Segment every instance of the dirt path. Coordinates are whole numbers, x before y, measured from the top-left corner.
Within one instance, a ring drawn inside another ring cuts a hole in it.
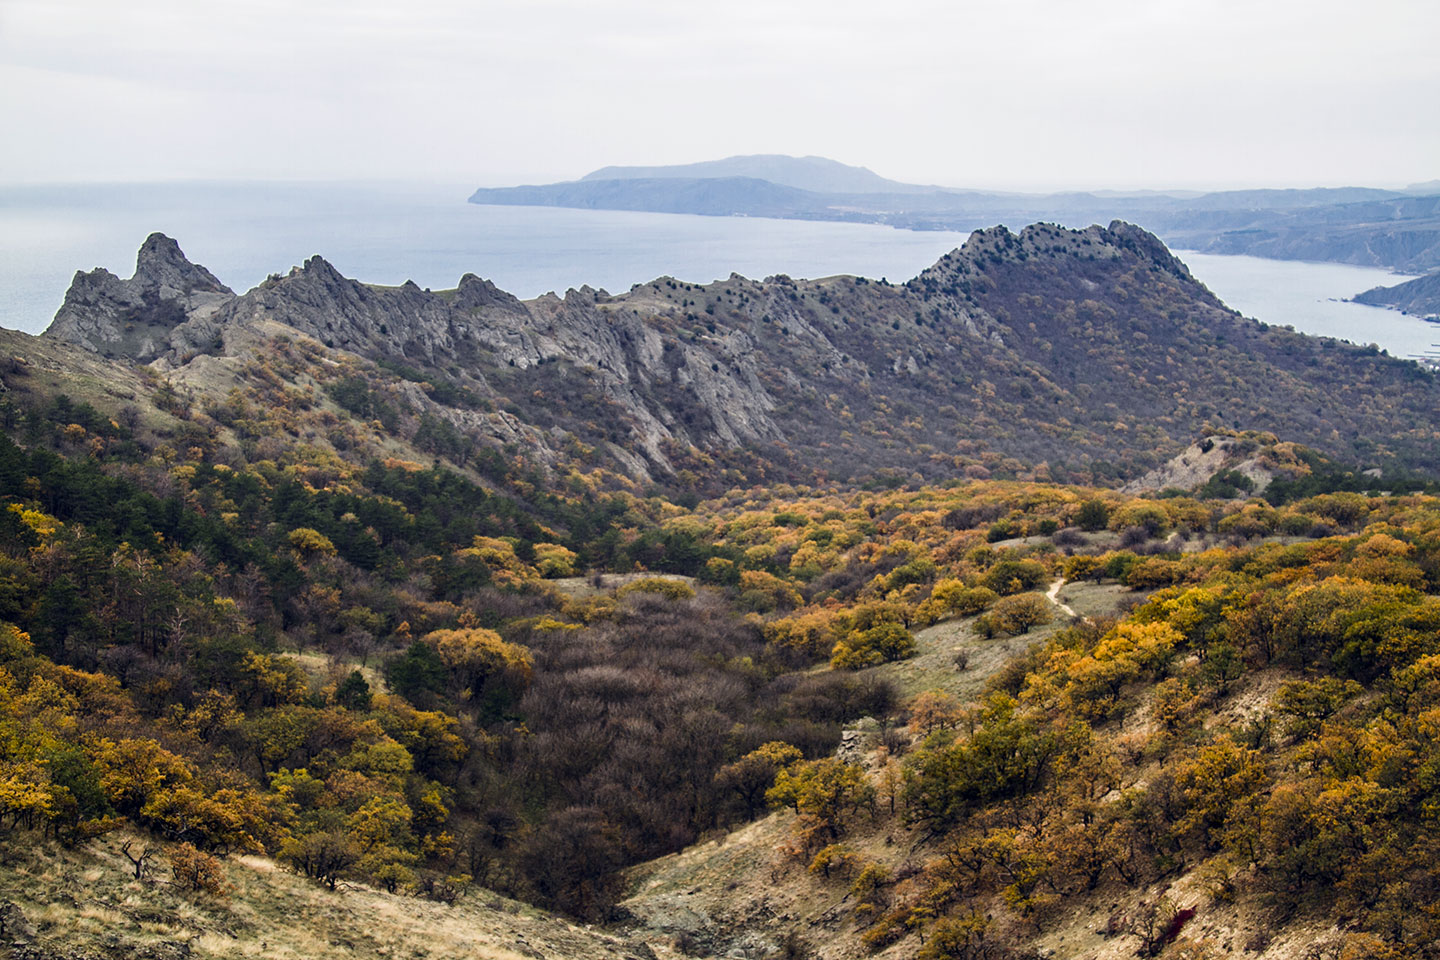
[[[1046,594],[1047,599],[1049,600],[1069,616],[1078,618],[1079,614],[1071,607],[1058,599],[1058,593],[1065,583],[1064,577],[1055,579]]]

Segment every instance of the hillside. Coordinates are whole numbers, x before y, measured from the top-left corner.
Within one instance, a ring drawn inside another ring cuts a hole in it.
[[[1294,209],[1249,209],[1238,204],[1236,209],[1213,212],[1180,210],[1143,222],[1158,230],[1174,246],[1219,254],[1238,254],[1285,259],[1325,261],[1389,268],[1401,272],[1421,273],[1440,266],[1440,195],[1417,197],[1381,197]]]
[[[255,854],[227,857],[221,868],[223,895],[187,890],[173,882],[162,857],[156,856],[138,880],[126,855],[163,851],[148,835],[121,832],[84,846],[26,843],[23,837],[0,840],[6,863],[0,871],[0,923],[4,923],[3,955],[18,960],[230,960],[263,956],[267,960],[353,960],[378,957],[435,960],[461,955],[483,960],[653,960],[654,954],[642,942],[597,931],[494,894],[474,895],[449,903],[397,896],[350,881],[334,892]]]
[[[1427,820],[1440,617],[1435,599],[1440,500],[1327,492],[1273,500],[1148,498],[1095,488],[973,480],[899,490],[738,488],[692,508],[507,475],[490,495],[441,467],[329,453],[288,415],[304,396],[293,388],[207,444],[164,381],[94,379],[109,362],[44,339],[33,356],[7,370],[0,447],[0,723],[1,920],[12,957],[556,957],[1008,958],[1248,955],[1293,960],[1318,947],[1336,956],[1431,957],[1437,938]],[[1212,438],[1319,480],[1314,455],[1260,435]],[[304,368],[280,351],[264,360],[277,378]]]
[[[1356,295],[1353,301],[1371,305],[1388,307],[1426,319],[1440,321],[1440,274],[1432,274],[1387,287],[1377,287]],[[1440,337],[1439,329],[1436,337]]]
[[[752,177],[730,176],[703,178],[658,177],[576,182],[551,185],[477,189],[469,199],[470,203],[530,206],[553,206],[586,209],[627,210],[719,216],[751,216],[786,218],[803,211],[823,209],[826,201],[824,196],[807,190]]]
[[[903,285],[854,277],[730,279],[703,286],[665,277],[617,295],[585,288],[523,302],[469,274],[451,291],[372,287],[344,278],[319,256],[243,295],[208,291],[203,305],[168,295],[144,256],[128,288],[156,289],[164,310],[117,323],[134,306],[103,277],[81,274],[44,340],[71,342],[109,356],[151,360],[225,426],[235,387],[254,396],[265,378],[256,361],[286,337],[306,342],[291,377],[356,414],[388,417],[386,438],[473,471],[510,448],[552,476],[596,470],[698,496],[760,479],[901,481],[912,476],[1034,476],[1084,482],[1121,480],[1158,465],[1211,426],[1268,430],[1347,462],[1392,472],[1433,471],[1435,377],[1415,365],[1348,345],[1264,327],[1225,309],[1154,237],[1125,223],[1074,231],[1046,225],[977,231],[965,245]],[[375,434],[313,423],[318,443],[371,449]]]

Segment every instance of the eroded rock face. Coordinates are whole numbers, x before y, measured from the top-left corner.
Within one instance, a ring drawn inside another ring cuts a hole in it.
[[[157,232],[148,237],[138,252],[135,274],[125,281],[102,268],[76,274],[62,306],[44,335],[65,340],[110,358],[129,358],[145,363],[171,350],[171,334],[184,323],[210,315],[236,295],[205,268],[189,261],[174,240]]]
[[[1403,462],[1432,464],[1428,435],[1397,433],[1396,424],[1433,420],[1435,384],[1399,372],[1389,358],[1348,355],[1343,378],[1327,373],[1338,353],[1294,334],[1264,328],[1227,310],[1155,237],[1126,223],[1077,230],[1047,224],[976,231],[964,245],[901,286],[855,277],[750,280],[737,275],[704,285],[663,277],[616,295],[584,287],[523,302],[472,273],[448,291],[370,285],[345,277],[320,256],[237,297],[159,234],[147,240],[130,281],[99,270],[78,275],[48,335],[112,356],[195,372],[212,358],[244,357],[280,334],[303,337],[401,371],[410,410],[438,418],[487,448],[520,451],[545,466],[569,448],[645,483],[660,477],[842,479],[884,471],[892,478],[1015,473],[1028,464],[1084,480],[1088,464],[1121,457],[1152,467],[1219,415],[1324,449],[1328,438],[1390,436]],[[1354,402],[1359,386],[1388,397],[1385,408]]]
[[[282,278],[269,280],[211,314],[187,323],[185,329],[177,330],[174,347],[179,354],[209,342],[231,325],[264,320],[282,323],[331,346],[366,355],[418,360],[429,364],[448,362],[459,354],[459,344],[450,323],[450,310],[447,302],[409,282],[397,288],[372,287],[345,277],[320,256],[314,256]]]
[[[1163,465],[1124,485],[1121,489],[1124,493],[1139,494],[1169,489],[1192,490],[1204,484],[1221,471],[1233,470],[1250,481],[1252,487],[1236,490],[1236,496],[1260,495],[1276,477],[1276,469],[1265,465],[1254,445],[1230,436],[1208,436],[1198,441]]]

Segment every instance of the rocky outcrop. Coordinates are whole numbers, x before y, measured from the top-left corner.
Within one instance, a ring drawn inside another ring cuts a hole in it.
[[[62,306],[45,335],[70,342],[110,358],[125,357],[147,363],[171,349],[171,335],[181,324],[206,318],[236,296],[203,266],[190,262],[173,239],[156,232],[146,239],[138,254],[134,276],[124,281],[102,268],[76,274]]]
[[[1192,491],[1204,485],[1219,473],[1231,471],[1248,480],[1251,486],[1237,486],[1233,494],[1240,497],[1261,494],[1278,475],[1273,463],[1253,441],[1227,436],[1208,436],[1198,441],[1163,465],[1121,487],[1122,493],[1137,494],[1161,491],[1166,489]]]
[[[33,940],[36,934],[34,927],[28,920],[19,906],[12,902],[6,901],[0,904],[0,941],[7,942]]]

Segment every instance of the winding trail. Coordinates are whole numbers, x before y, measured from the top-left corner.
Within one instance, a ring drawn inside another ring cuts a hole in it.
[[[1065,613],[1071,617],[1076,618],[1080,616],[1072,607],[1059,600],[1058,595],[1066,580],[1062,577],[1054,581],[1045,595],[1047,599],[1058,607]]]

